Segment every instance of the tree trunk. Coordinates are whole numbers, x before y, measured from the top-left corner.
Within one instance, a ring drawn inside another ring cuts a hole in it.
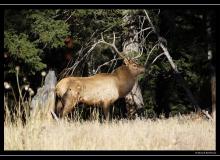
[[[30,105],[31,112],[31,116],[32,118],[36,118],[40,117],[44,119],[48,119],[50,120],[55,116],[54,118],[57,118],[55,114],[54,115],[55,105],[55,96],[56,98],[55,91],[55,86],[57,82],[57,78],[54,71],[49,71],[45,79],[44,85],[40,88],[38,89],[37,93],[33,98],[31,102],[31,107]]]
[[[128,115],[129,117],[133,117],[133,114],[137,113],[137,111],[144,108],[143,96],[142,95],[140,87],[138,83],[138,80],[136,80],[135,84],[131,91],[125,98],[127,111],[128,111]],[[132,52],[136,52],[139,53],[140,51],[138,41],[138,37],[137,35],[133,42],[134,35],[137,33],[136,27],[131,25],[129,29],[129,33],[128,33],[127,37],[125,37],[126,40],[124,44],[125,48],[124,46],[123,50],[124,48],[123,52],[126,56],[127,55]],[[130,23],[129,17],[128,19],[125,15],[124,22],[128,24]]]
[[[215,121],[216,119],[216,77],[214,73],[211,78],[211,86],[212,100],[212,116]]]
[[[210,12],[208,12],[206,16],[206,26],[207,42],[207,54],[210,67],[210,71],[211,71],[210,75],[211,79],[210,77],[211,93],[212,111],[212,117],[215,121],[216,117],[216,79],[215,68],[213,64],[212,65],[213,59],[213,55],[212,44],[211,39],[212,41],[212,34],[211,17],[212,17]]]
[[[133,117],[133,113],[134,115],[138,110],[143,108],[144,106],[143,98],[142,95],[140,87],[138,83],[138,81],[136,81],[134,86],[130,93],[125,97],[126,104],[126,108],[128,112],[128,116],[131,117]]]

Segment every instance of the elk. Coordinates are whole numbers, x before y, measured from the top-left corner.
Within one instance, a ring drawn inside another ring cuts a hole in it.
[[[116,51],[124,60],[125,65],[123,65],[117,68],[111,73],[101,73],[88,77],[67,77],[60,80],[57,84],[55,90],[57,98],[57,103],[56,107],[55,112],[59,117],[64,117],[73,110],[78,103],[83,103],[89,105],[98,106],[102,106],[104,114],[106,120],[109,120],[109,113],[110,107],[117,99],[125,97],[132,89],[138,76],[139,75],[145,72],[145,68],[134,61],[134,59],[129,59],[125,57],[122,53],[117,50],[114,40],[112,44],[107,43],[102,37],[101,43],[108,44],[113,47]],[[114,37],[115,40],[115,34]]]

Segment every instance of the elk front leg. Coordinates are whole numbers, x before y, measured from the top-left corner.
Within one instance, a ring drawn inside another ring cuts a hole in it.
[[[103,110],[106,121],[110,121],[110,104],[106,102],[104,102],[103,106]]]
[[[109,109],[108,107],[104,107],[103,109],[106,122],[107,121],[109,121],[110,120]]]

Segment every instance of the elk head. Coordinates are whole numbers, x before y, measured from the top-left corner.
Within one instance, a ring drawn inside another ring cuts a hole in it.
[[[134,59],[126,59],[128,58],[124,59],[124,62],[125,64],[129,69],[132,75],[136,76],[135,77],[139,75],[140,74],[144,73],[145,72],[145,68],[137,63],[137,62],[134,61]]]

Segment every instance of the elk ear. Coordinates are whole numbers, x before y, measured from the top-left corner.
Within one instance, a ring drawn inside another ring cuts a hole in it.
[[[125,57],[124,62],[126,65],[129,64],[129,60],[126,58]]]

